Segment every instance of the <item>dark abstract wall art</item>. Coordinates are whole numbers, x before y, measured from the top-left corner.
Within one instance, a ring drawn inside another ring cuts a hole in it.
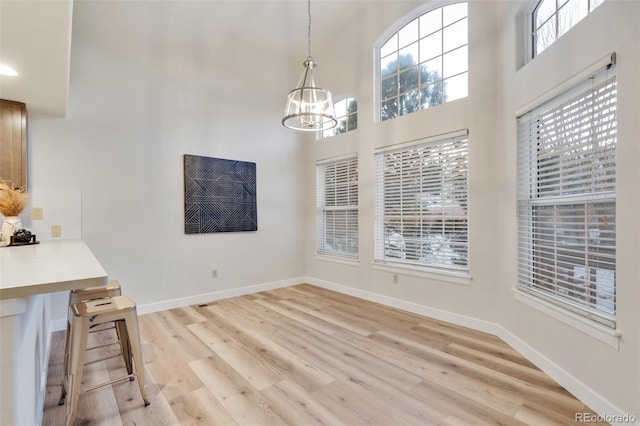
[[[184,154],[185,234],[224,232],[251,231],[257,231],[256,178],[256,163],[198,156]]]

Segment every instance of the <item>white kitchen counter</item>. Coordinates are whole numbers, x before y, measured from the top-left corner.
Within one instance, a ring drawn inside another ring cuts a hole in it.
[[[0,248],[0,300],[27,297],[33,295],[101,285],[106,284],[107,274],[87,246],[82,240],[59,240],[57,241],[45,241],[38,244],[22,246]]]
[[[41,422],[45,391],[50,342],[49,293],[107,284],[108,275],[85,243],[80,240],[43,241],[39,244],[11,247],[0,247],[0,377],[0,411],[2,415],[2,424],[23,426],[36,425]]]

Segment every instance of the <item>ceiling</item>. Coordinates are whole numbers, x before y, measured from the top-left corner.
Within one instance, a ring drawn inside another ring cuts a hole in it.
[[[0,98],[26,102],[30,115],[66,116],[69,84],[73,0],[0,0],[0,62],[17,70],[19,75],[15,77],[0,76]],[[202,1],[184,0],[147,0],[152,7],[163,8],[170,12],[171,19],[193,20],[195,24],[203,24],[225,34],[233,34],[235,39],[258,46],[275,54],[300,57],[302,62],[307,52],[307,2],[303,0],[255,0],[251,1],[229,0],[206,0]],[[336,28],[343,28],[367,7],[371,7],[375,2],[368,0],[315,0],[311,3],[313,46],[320,40],[334,39]],[[96,0],[74,0],[78,3]]]
[[[0,98],[25,102],[30,114],[40,114],[63,117],[66,113],[69,78],[69,61],[70,57],[72,4],[72,0],[58,0],[54,1],[38,0],[25,1],[19,0],[0,0],[0,62],[15,69],[19,73],[16,77],[0,76]]]

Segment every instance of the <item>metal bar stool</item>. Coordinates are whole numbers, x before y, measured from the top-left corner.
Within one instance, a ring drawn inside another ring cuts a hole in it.
[[[61,401],[64,401],[68,391],[69,395],[66,413],[66,426],[72,426],[75,419],[80,394],[86,392],[127,379],[137,378],[144,405],[149,406],[144,379],[144,371],[137,318],[136,304],[126,296],[116,296],[73,304],[69,309],[68,318],[70,332],[69,343],[70,343],[68,372],[63,378]],[[129,346],[133,360],[134,371],[122,377],[98,385],[88,389],[82,389],[82,375],[89,331],[92,326],[99,325],[108,322],[115,322],[121,338]]]
[[[76,303],[89,301],[108,297],[121,296],[121,286],[117,280],[110,280],[106,286],[93,287],[81,289],[74,289],[70,291],[68,306],[70,307]],[[108,344],[88,347],[87,350],[98,349],[117,344],[120,346],[120,351],[117,355],[108,356],[90,361],[84,364],[86,365],[102,361],[122,355],[129,374],[132,374],[132,363],[130,350],[127,344],[123,344],[128,340],[125,338],[121,338],[115,323],[111,327],[103,328],[91,327],[90,333],[99,332],[111,329],[115,329],[116,333],[116,341]],[[67,376],[68,372],[69,364],[70,334],[70,323],[67,321],[64,355],[63,377]],[[63,392],[58,405],[64,404],[65,393]]]

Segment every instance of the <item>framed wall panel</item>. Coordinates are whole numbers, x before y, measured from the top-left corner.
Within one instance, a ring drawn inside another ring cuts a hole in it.
[[[185,234],[249,231],[257,231],[256,176],[256,163],[191,155],[184,154],[184,192],[185,214]]]

